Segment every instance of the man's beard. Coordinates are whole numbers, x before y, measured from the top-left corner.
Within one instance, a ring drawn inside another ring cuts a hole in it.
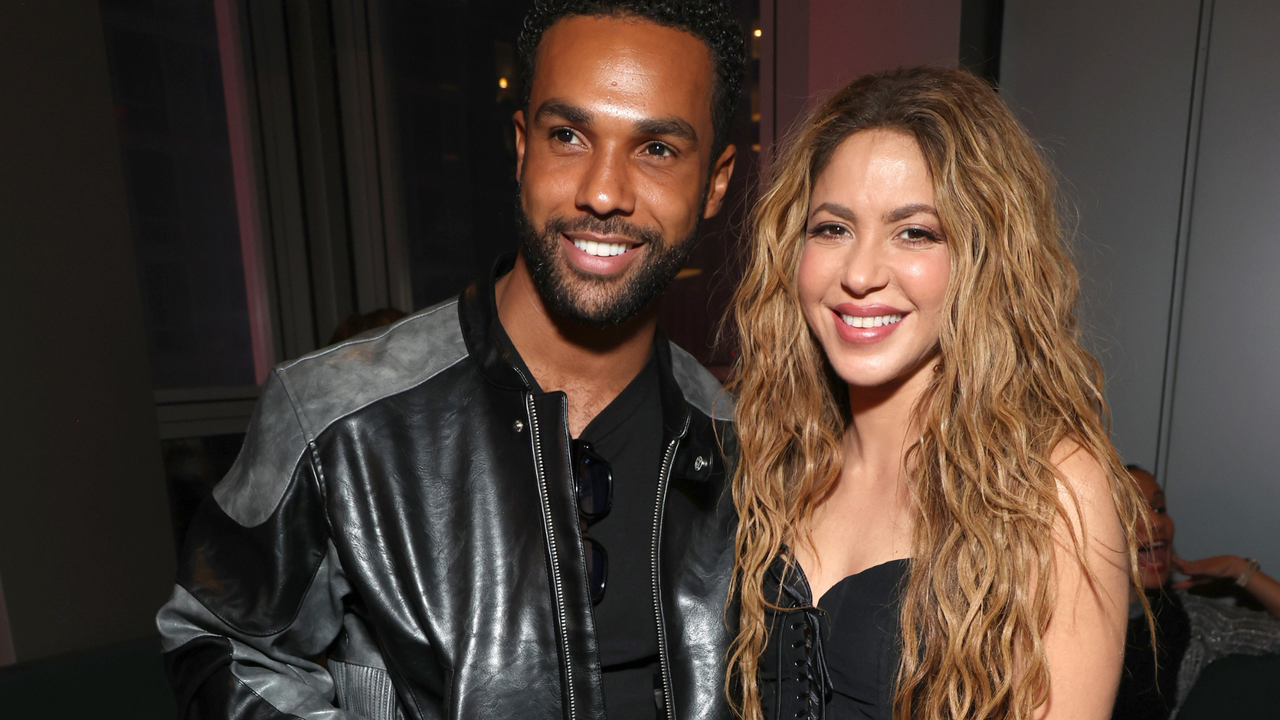
[[[617,215],[603,220],[587,214],[571,221],[559,216],[550,217],[540,230],[533,226],[522,206],[518,204],[517,216],[520,244],[533,280],[544,302],[553,315],[592,327],[603,328],[615,326],[637,315],[662,293],[683,266],[695,245],[698,223],[683,240],[671,244],[656,230],[635,225]],[[620,236],[644,245],[645,256],[638,267],[630,268],[623,277],[604,278],[579,271],[566,261],[560,262],[559,242],[564,233],[582,231],[603,235]]]

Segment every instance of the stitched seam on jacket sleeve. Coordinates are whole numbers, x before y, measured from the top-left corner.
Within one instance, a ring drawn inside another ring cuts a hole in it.
[[[405,318],[403,322],[397,322],[384,328],[382,332],[372,336],[349,340],[323,349],[317,352],[280,365],[280,369],[288,369],[302,362],[321,357],[353,345],[362,344],[382,339],[389,333],[403,324],[414,322],[427,318],[442,310],[457,306],[459,301],[456,299],[450,302],[436,307],[423,313]]]

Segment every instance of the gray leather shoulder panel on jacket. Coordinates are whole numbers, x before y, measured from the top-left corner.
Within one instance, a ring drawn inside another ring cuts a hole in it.
[[[229,472],[213,489],[212,495],[227,516],[246,527],[255,527],[271,516],[284,493],[307,444],[292,404],[278,375],[274,372],[267,377],[254,410],[242,448]]]
[[[246,527],[255,527],[270,517],[284,494],[294,470],[312,440],[334,421],[378,400],[414,387],[466,357],[467,353],[458,321],[456,299],[423,311],[371,335],[335,346],[278,367],[266,380],[241,452],[227,476],[214,488],[213,496],[227,515]]]
[[[727,392],[711,373],[706,370],[692,355],[675,344],[670,342],[672,367],[672,372],[687,402],[713,419],[732,422],[736,399],[731,393]]]
[[[294,404],[307,441],[311,441],[333,422],[378,400],[411,389],[465,358],[467,353],[458,317],[457,299],[430,308],[400,321],[373,336],[346,342],[281,366],[277,371]]]

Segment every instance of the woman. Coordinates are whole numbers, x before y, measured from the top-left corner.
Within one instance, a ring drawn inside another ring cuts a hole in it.
[[[1205,666],[1217,659],[1234,654],[1253,655],[1280,652],[1280,583],[1259,569],[1256,561],[1228,554],[1190,562],[1173,555],[1174,523],[1167,510],[1164,494],[1153,475],[1137,466],[1128,466],[1148,508],[1149,520],[1138,555],[1138,567],[1143,588],[1155,616],[1156,653],[1152,653],[1152,636],[1141,610],[1142,604],[1136,588],[1132,596],[1125,665],[1113,713],[1115,720],[1161,720],[1177,714]],[[1229,606],[1183,591],[1203,582],[1232,580],[1265,609],[1266,613]],[[1185,580],[1170,582],[1175,567],[1188,576]]]
[[[741,451],[734,489],[739,515],[736,579],[742,619],[727,680],[746,718],[1107,718],[1121,667],[1138,498],[1106,436],[1098,365],[1075,341],[1076,275],[1059,239],[1051,178],[1022,129],[987,84],[962,71],[920,68],[863,77],[839,91],[811,115],[775,164],[774,179],[756,209],[747,271],[733,303],[741,348],[735,383]]]

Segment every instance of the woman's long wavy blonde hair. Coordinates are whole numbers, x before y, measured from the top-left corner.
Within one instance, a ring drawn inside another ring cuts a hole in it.
[[[733,645],[726,684],[741,701],[739,712],[748,720],[761,718],[756,672],[767,634],[762,579],[785,543],[807,542],[806,524],[838,478],[842,463],[842,438],[849,421],[848,389],[833,374],[803,315],[795,286],[812,186],[841,142],[858,131],[875,128],[901,132],[915,139],[928,165],[952,263],[936,370],[914,413],[922,437],[908,448],[905,460],[915,513],[909,574],[900,605],[900,663],[893,710],[895,719],[1026,718],[1048,697],[1049,677],[1043,638],[1054,604],[1052,531],[1056,519],[1069,518],[1059,500],[1060,477],[1049,456],[1060,442],[1071,439],[1096,458],[1110,474],[1112,497],[1129,542],[1129,560],[1137,584],[1134,533],[1142,502],[1108,438],[1100,366],[1079,344],[1074,309],[1079,281],[1062,239],[1055,206],[1055,184],[1032,142],[990,86],[963,70],[916,68],[862,77],[833,94],[795,133],[775,163],[770,184],[754,212],[746,271],[732,304],[741,349],[733,379],[741,453],[732,488],[739,515],[735,588],[741,602],[740,631]],[[1091,579],[1082,535],[1073,539],[1077,559]]]

